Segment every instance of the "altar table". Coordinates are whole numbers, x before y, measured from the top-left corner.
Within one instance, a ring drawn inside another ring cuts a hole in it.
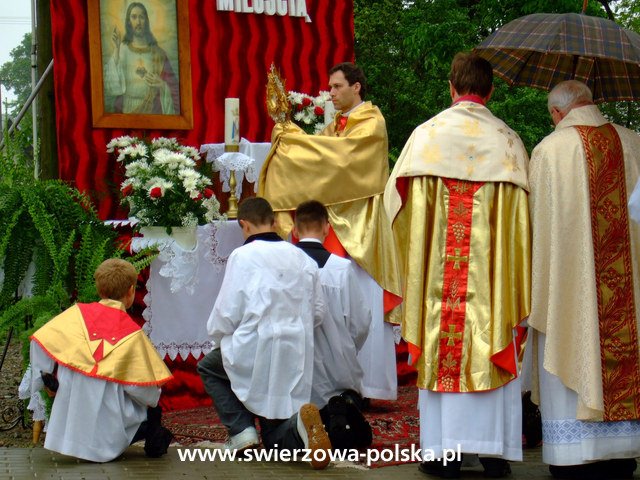
[[[227,259],[232,251],[243,243],[242,233],[237,221],[231,220],[200,226],[197,231],[198,241],[195,251],[186,253],[195,255],[195,271],[189,271],[193,278],[186,280],[178,291],[172,292],[173,277],[160,275],[161,270],[167,265],[162,260],[156,259],[151,265],[146,287],[147,291],[144,300],[146,307],[142,314],[145,321],[143,328],[148,334],[152,342],[171,370],[175,378],[165,385],[160,402],[164,410],[172,410],[188,408],[211,403],[209,398],[196,371],[197,361],[213,348],[206,329],[207,320],[217,297],[224,275]]]

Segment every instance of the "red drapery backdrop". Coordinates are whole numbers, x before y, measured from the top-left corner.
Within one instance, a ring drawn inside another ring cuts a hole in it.
[[[327,86],[327,72],[335,63],[354,60],[353,1],[330,2],[323,0],[305,0],[310,23],[303,18],[217,11],[217,0],[189,0],[190,57],[194,122],[193,130],[145,130],[142,124],[139,130],[92,128],[88,25],[88,0],[51,0],[55,101],[56,105],[59,177],[91,196],[102,219],[122,218],[127,215],[119,206],[119,185],[122,179],[122,172],[113,155],[106,154],[106,145],[112,137],[124,135],[133,135],[177,137],[182,143],[196,147],[206,143],[224,142],[224,98],[231,97],[240,98],[240,136],[255,142],[269,141],[273,124],[266,111],[265,100],[266,75],[272,62],[280,69],[288,89],[314,94]],[[161,403],[165,409],[186,408],[209,401],[195,370],[196,359],[191,356],[185,361],[165,359],[176,377],[165,386]],[[142,289],[142,284],[133,315],[140,321]]]
[[[51,0],[51,11],[53,42],[55,101],[56,105],[59,177],[91,196],[102,219],[124,218],[127,214],[119,206],[119,189],[122,173],[113,156],[106,153],[106,145],[112,137],[124,135],[133,135],[177,137],[182,143],[196,147],[206,143],[224,142],[224,99],[228,97],[240,98],[240,136],[255,142],[269,141],[273,124],[266,111],[265,100],[266,73],[273,61],[287,82],[287,89],[314,94],[327,88],[327,71],[338,62],[354,60],[353,17],[353,2],[349,0],[334,2],[323,0],[305,0],[311,23],[300,17],[262,15],[217,11],[216,0],[189,0],[190,47],[194,126],[193,130],[145,130],[142,124],[139,130],[92,128],[87,0]],[[210,401],[195,370],[196,359],[190,356],[185,360],[164,358],[175,377],[163,388],[162,407],[169,410],[193,407]],[[132,314],[142,324],[144,284],[142,280]],[[410,369],[406,372],[400,361],[400,383],[409,383],[416,373]]]
[[[330,2],[323,0],[305,0],[310,23],[299,17],[217,11],[217,0],[189,0],[190,46],[194,123],[194,129],[185,131],[149,130],[128,130],[92,128],[87,0],[51,0],[59,172],[59,177],[92,196],[102,218],[118,218],[127,214],[119,209],[118,187],[121,180],[121,171],[114,158],[106,153],[106,145],[111,138],[122,135],[175,136],[185,144],[197,147],[205,143],[224,142],[224,97],[240,98],[240,135],[253,142],[269,141],[273,124],[266,111],[265,102],[266,74],[272,62],[280,69],[288,89],[314,94],[327,86],[327,72],[335,63],[354,60],[353,1]]]

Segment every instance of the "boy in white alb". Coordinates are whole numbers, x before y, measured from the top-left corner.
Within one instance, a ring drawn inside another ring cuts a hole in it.
[[[258,197],[245,200],[238,209],[238,219],[246,242],[229,256],[223,282],[207,324],[208,333],[213,337],[214,349],[199,362],[198,371],[222,422],[230,432],[227,448],[239,450],[259,444],[254,420],[259,419],[263,444],[266,448],[327,450],[332,447],[323,426],[317,406],[310,404],[313,367],[313,329],[325,317],[325,305],[317,267],[303,252],[280,238],[274,231],[274,213],[266,199]],[[314,461],[321,456],[313,455],[313,468],[324,468],[330,460]]]
[[[46,449],[94,462],[107,462],[116,458],[133,442],[145,439],[145,454],[150,457],[159,457],[165,453],[172,437],[170,432],[160,424],[161,410],[157,404],[161,393],[160,386],[173,377],[146,335],[126,312],[134,300],[137,272],[131,263],[121,259],[108,259],[98,267],[94,276],[101,301],[87,304],[75,304],[37,330],[31,338],[30,358],[32,374],[31,393],[46,388],[56,390],[44,444]]]
[[[328,315],[314,330],[314,368],[311,400],[321,407],[322,416],[334,448],[368,447],[371,443],[371,429],[360,412],[363,371],[358,359],[358,354],[369,334],[372,316],[371,311],[362,293],[351,261],[330,253],[322,244],[328,233],[330,226],[326,207],[318,201],[312,200],[300,204],[295,211],[294,235],[300,239],[297,246],[318,263],[320,279],[327,303]]]

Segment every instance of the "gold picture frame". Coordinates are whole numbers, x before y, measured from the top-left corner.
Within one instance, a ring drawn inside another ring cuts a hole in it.
[[[92,113],[93,126],[100,128],[161,129],[193,129],[193,123],[190,60],[188,0],[88,0],[88,15]]]

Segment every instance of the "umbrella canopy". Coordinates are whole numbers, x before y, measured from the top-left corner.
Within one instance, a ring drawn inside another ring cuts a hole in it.
[[[549,90],[562,81],[572,79],[583,81],[593,90],[594,102],[630,100],[640,100],[640,34],[624,29],[608,19],[573,13],[560,14],[534,14],[522,17],[506,24],[483,41],[474,51],[491,63],[495,73],[509,84],[535,87]]]

